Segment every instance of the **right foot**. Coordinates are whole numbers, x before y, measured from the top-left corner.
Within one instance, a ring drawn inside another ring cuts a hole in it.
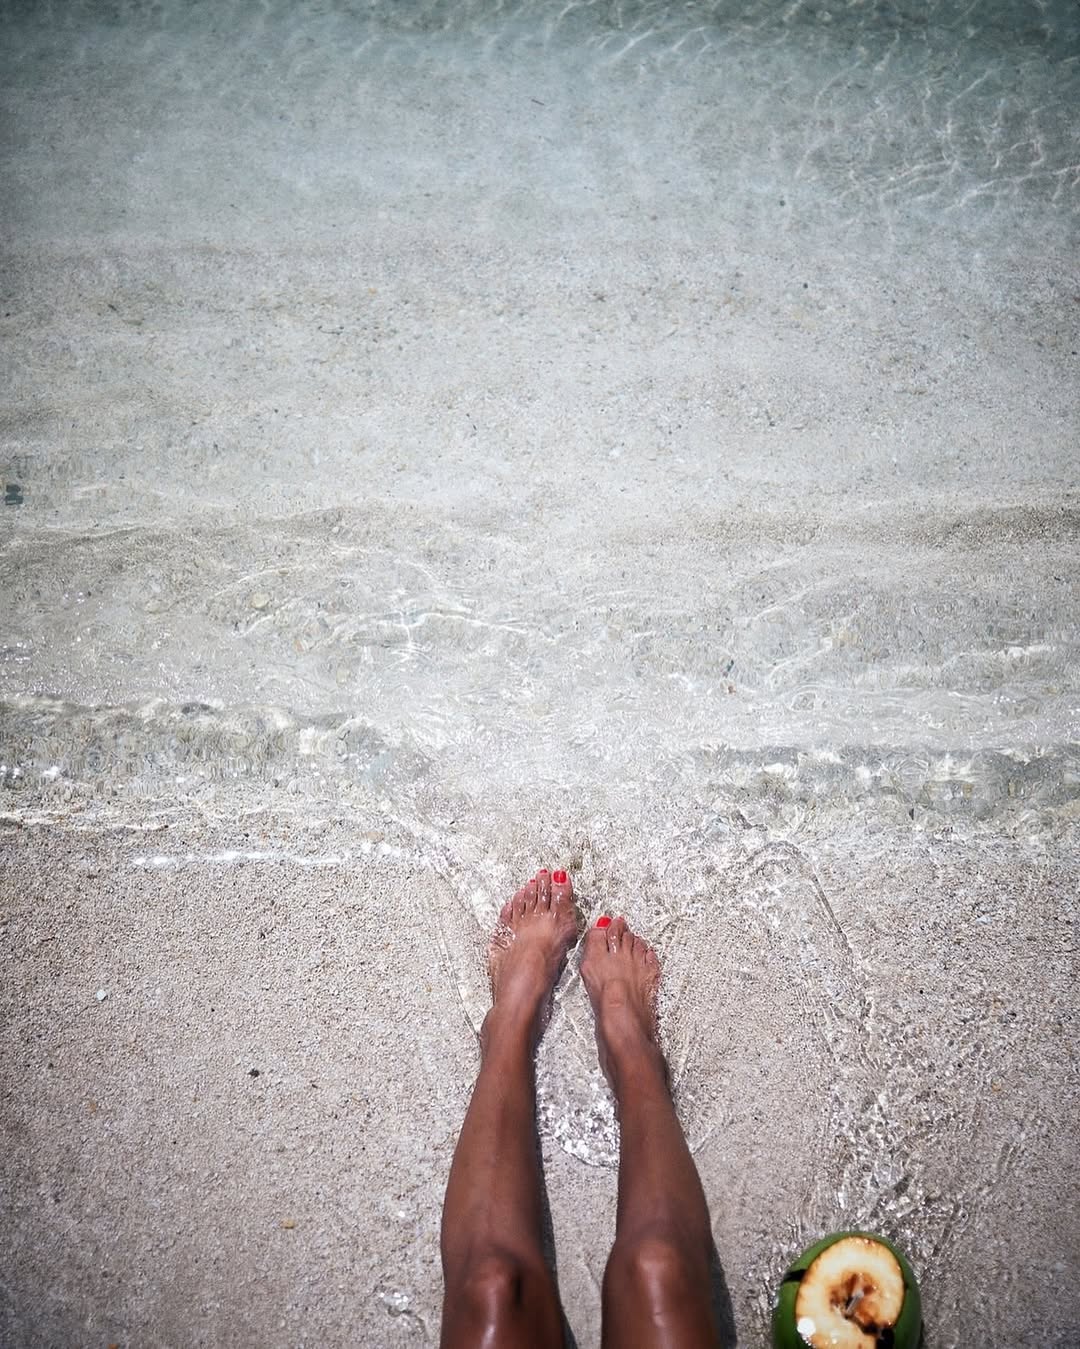
[[[617,1097],[627,1075],[642,1069],[651,1075],[659,1071],[666,1081],[666,1067],[659,1047],[657,1008],[660,968],[658,959],[648,942],[632,933],[621,916],[607,926],[591,928],[585,939],[580,972],[593,1007],[600,1065]]]

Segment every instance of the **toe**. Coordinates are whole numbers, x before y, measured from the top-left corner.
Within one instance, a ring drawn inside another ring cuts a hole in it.
[[[517,897],[516,895],[505,902],[500,910],[498,917],[499,926],[508,926],[510,923],[514,914],[514,908]]]
[[[537,875],[536,881],[537,885],[537,910],[550,910],[552,894],[551,875],[547,869],[542,869]]]
[[[523,898],[523,904],[522,915],[535,911],[537,900],[538,887],[536,878],[534,877],[526,883],[522,890]]]
[[[607,931],[609,949],[616,951],[621,949],[627,933],[627,925],[625,919],[620,916],[613,920]]]
[[[600,958],[608,951],[607,940],[607,934],[610,929],[592,926],[586,934],[582,946],[582,961]]]
[[[556,904],[571,904],[573,899],[573,888],[567,872],[562,870],[555,870],[552,875],[551,882],[552,901]]]
[[[528,882],[515,893],[513,900],[513,913],[515,917],[519,918],[523,916],[527,909],[528,905]]]

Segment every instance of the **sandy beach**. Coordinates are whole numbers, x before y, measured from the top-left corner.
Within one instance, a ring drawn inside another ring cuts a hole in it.
[[[620,912],[655,944],[664,966],[660,1021],[678,1106],[711,1206],[727,1341],[764,1346],[776,1282],[793,1255],[831,1229],[877,1229],[906,1249],[923,1283],[927,1348],[1080,1345],[1076,1020],[1080,657],[1075,110],[1080,32],[1073,7],[666,5],[103,5],[1,9],[4,206],[0,693],[0,1343],[15,1346],[401,1345],[439,1341],[439,1212],[488,1001],[485,948],[500,903],[538,865],[569,868],[584,924]],[[576,1344],[599,1344],[599,1285],[614,1228],[618,1131],[572,956],[538,1058],[538,1116],[559,1285]]]

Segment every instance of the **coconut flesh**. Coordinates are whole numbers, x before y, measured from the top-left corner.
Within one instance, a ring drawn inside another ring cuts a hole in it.
[[[879,1338],[896,1324],[903,1306],[905,1292],[904,1277],[897,1259],[887,1247],[867,1237],[852,1235],[827,1248],[810,1264],[800,1283],[795,1305],[796,1329],[803,1340],[814,1349],[877,1349]]]

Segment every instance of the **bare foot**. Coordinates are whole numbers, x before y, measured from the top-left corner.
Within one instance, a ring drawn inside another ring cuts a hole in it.
[[[621,916],[604,927],[595,927],[586,935],[580,972],[593,1006],[600,1065],[617,1097],[626,1085],[627,1074],[640,1069],[653,1076],[659,1070],[666,1084],[666,1067],[659,1047],[657,1005],[661,966],[649,943],[632,933]]]
[[[533,1047],[540,1037],[551,995],[568,950],[579,933],[571,883],[565,871],[556,871],[553,875],[544,868],[503,906],[489,949],[489,966],[494,1004],[483,1025],[482,1040],[486,1043],[499,1027],[526,1032]]]

